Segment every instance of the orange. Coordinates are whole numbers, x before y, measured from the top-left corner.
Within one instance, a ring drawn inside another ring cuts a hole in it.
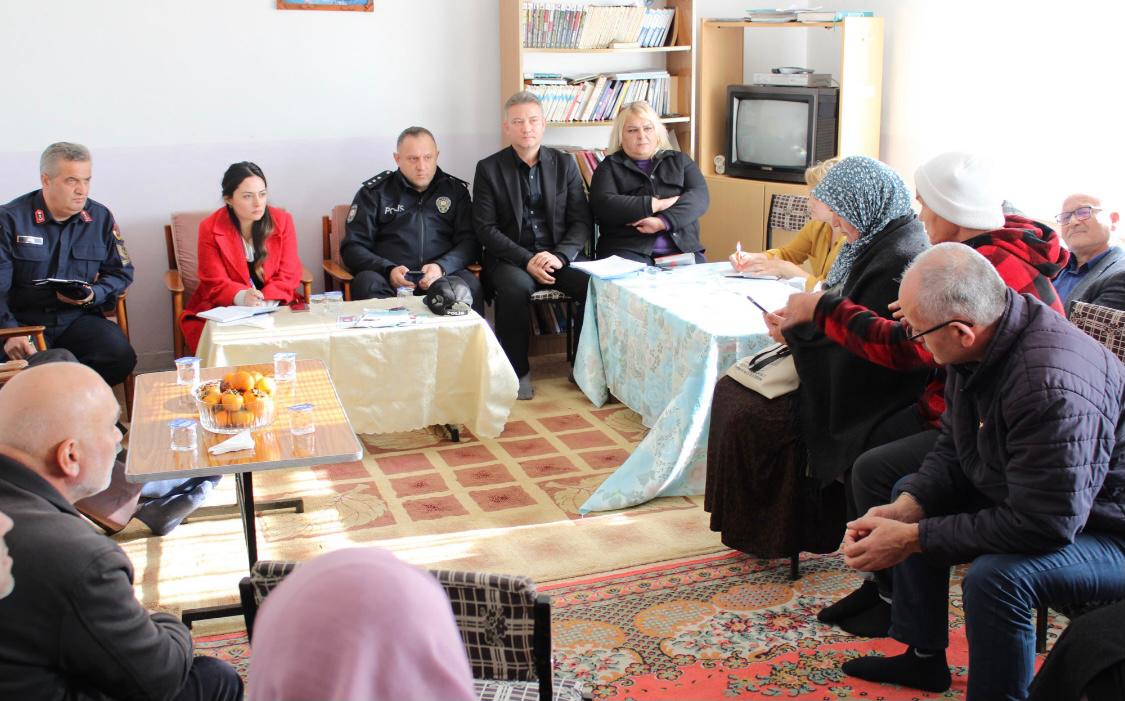
[[[253,424],[254,416],[251,412],[244,409],[233,412],[230,415],[230,423],[232,427],[239,428],[244,428],[249,427]]]
[[[242,392],[253,388],[254,384],[253,376],[249,372],[243,371],[237,371],[231,374],[229,382],[231,388]]]
[[[276,381],[271,377],[263,377],[256,382],[256,389],[264,394],[272,396],[276,390]]]
[[[252,406],[249,407],[255,417],[260,418],[267,415],[272,411],[273,403],[271,399],[267,397],[258,397]]]
[[[202,402],[209,405],[217,405],[221,402],[222,396],[217,390],[208,390],[201,398]]]
[[[242,395],[237,392],[230,391],[222,395],[222,406],[229,412],[237,412],[243,408],[244,401]]]
[[[216,426],[223,427],[228,427],[229,415],[226,411],[220,410],[213,413],[212,417]]]

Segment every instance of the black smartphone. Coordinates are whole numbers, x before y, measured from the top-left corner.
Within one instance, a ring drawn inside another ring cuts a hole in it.
[[[750,295],[746,295],[746,298],[755,306],[765,314],[772,314],[752,297]]]
[[[421,280],[424,276],[424,272],[420,271],[408,270],[404,276],[407,281],[417,285]]]

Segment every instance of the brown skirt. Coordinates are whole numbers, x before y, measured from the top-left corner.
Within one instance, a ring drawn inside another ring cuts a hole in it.
[[[799,425],[799,399],[797,391],[771,400],[744,387],[729,377],[723,377],[715,386],[708,440],[707,473],[704,509],[711,514],[710,529],[721,533],[721,540],[728,547],[764,558],[786,557],[804,551],[821,553],[834,552],[841,544],[846,520],[844,485],[836,480],[823,487],[806,476],[806,449]]]

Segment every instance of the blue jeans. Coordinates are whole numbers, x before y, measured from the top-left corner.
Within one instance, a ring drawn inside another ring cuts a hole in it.
[[[968,701],[1023,700],[1034,674],[1035,636],[1032,613],[1038,604],[1062,605],[1125,598],[1125,536],[1106,533],[1082,533],[1069,545],[1047,554],[984,554],[973,560],[962,584],[969,654]],[[895,567],[891,637],[917,648],[936,650],[948,647],[948,600],[950,568],[933,563],[917,553]]]

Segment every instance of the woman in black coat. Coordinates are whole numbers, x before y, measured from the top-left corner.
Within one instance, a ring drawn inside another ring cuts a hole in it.
[[[928,371],[897,372],[872,364],[831,341],[811,323],[785,328],[784,339],[791,349],[801,385],[795,392],[768,400],[726,377],[715,385],[709,431],[705,510],[711,513],[711,530],[720,532],[722,542],[729,547],[764,557],[791,556],[801,551],[832,552],[840,545],[847,517],[843,475],[862,451],[921,429],[912,413],[928,376]],[[924,229],[911,210],[909,189],[892,169],[874,159],[860,156],[845,158],[830,171],[812,193],[833,211],[833,223],[848,236],[828,274],[826,285],[847,298],[889,318],[888,304],[898,298],[898,281],[909,262],[929,245]],[[781,320],[770,314],[767,323],[775,325]]]
[[[671,148],[665,127],[648,102],[637,101],[622,107],[615,120],[609,146],[610,155],[595,169],[590,188],[590,204],[600,229],[596,252],[599,259],[615,255],[632,260],[653,264],[655,258],[683,253],[695,254],[696,263],[704,261],[698,220],[709,207],[709,197],[704,177],[690,157]]]

